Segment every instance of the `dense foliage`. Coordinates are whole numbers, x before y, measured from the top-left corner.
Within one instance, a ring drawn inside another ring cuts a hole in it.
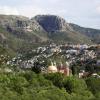
[[[99,83],[100,85],[100,79],[93,79],[89,78],[85,80],[81,79],[76,78],[78,77],[72,77],[74,76],[67,77],[62,74],[58,73],[52,74],[47,74],[43,75],[41,74],[37,74],[33,72],[29,71],[25,71],[20,73],[21,72],[5,73],[0,73],[0,100],[40,100],[41,97],[41,100],[98,100],[100,99],[99,93],[100,95]]]

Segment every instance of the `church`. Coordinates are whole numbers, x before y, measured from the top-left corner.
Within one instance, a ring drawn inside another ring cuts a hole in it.
[[[67,76],[70,76],[71,72],[71,69],[69,67],[69,63],[67,61],[65,66],[64,64],[63,66],[62,62],[61,64],[57,66],[55,62],[55,64],[53,63],[50,64],[52,65],[47,68],[47,73],[58,73],[56,72],[62,73]]]

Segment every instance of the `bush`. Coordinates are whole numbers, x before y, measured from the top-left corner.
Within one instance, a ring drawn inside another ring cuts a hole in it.
[[[99,78],[95,78],[91,77],[86,79],[86,83],[88,87],[89,90],[92,91],[93,94],[96,94],[100,92],[100,79]]]

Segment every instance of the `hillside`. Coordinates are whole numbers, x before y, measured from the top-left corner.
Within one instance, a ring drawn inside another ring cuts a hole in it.
[[[87,28],[81,27],[77,25],[73,24],[70,24],[70,25],[73,29],[74,30],[77,32],[81,32],[80,33],[85,35],[89,37],[90,37],[93,42],[100,43],[100,30],[96,29]]]
[[[33,18],[34,19],[40,24],[38,25],[41,25],[42,26],[44,30],[48,33],[49,38],[53,40],[54,41],[59,42],[59,40],[63,42],[79,43],[90,43],[88,44],[92,43],[90,37],[88,37],[84,34],[82,34],[79,32],[74,30],[73,27],[62,18],[58,16],[52,15],[38,15]]]
[[[42,43],[46,43],[49,41],[55,42],[58,43],[63,43],[67,42],[74,43],[84,43],[89,44],[96,43],[100,43],[100,30],[85,28],[78,26],[74,24],[67,23],[64,19],[58,16],[52,15],[38,15],[30,19],[26,17],[22,16],[8,15],[0,15],[0,44],[3,46],[16,52],[23,52],[35,47],[34,46],[42,45],[40,44]]]
[[[1,45],[2,45],[7,48],[9,48],[17,52],[19,50],[24,50],[24,49],[26,50],[30,48],[31,48],[32,45],[35,44],[45,41],[47,41],[46,31],[45,33],[44,31],[40,25],[34,20],[32,20],[32,21],[25,17],[21,16],[12,16],[0,15],[0,41]]]

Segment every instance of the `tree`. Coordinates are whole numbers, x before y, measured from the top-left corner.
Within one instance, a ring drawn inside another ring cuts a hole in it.
[[[34,71],[36,73],[40,73],[41,71],[41,64],[37,61],[38,62],[34,62],[34,66],[32,67],[32,71]]]
[[[86,79],[86,83],[88,87],[89,90],[92,91],[93,94],[99,93],[100,91],[100,78],[95,78],[91,77]]]
[[[46,75],[45,74],[45,78],[51,81],[52,81],[53,84],[58,87],[61,88],[63,87],[63,83],[64,75],[60,73],[50,73]]]
[[[76,92],[80,93],[78,92],[83,91],[87,88],[87,86],[84,80],[73,77],[66,77],[68,78],[64,79],[64,83],[62,84],[64,84],[64,88],[65,88],[67,92],[72,93],[73,92],[78,93]]]

